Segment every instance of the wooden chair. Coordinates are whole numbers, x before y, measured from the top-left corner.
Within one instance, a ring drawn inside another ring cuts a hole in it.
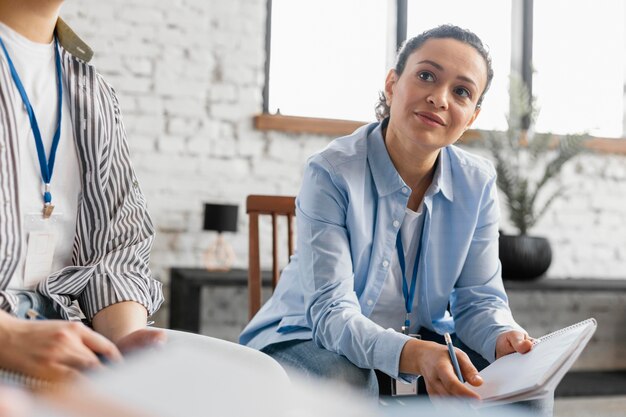
[[[249,255],[248,272],[249,320],[253,317],[260,308],[262,300],[261,291],[260,249],[259,234],[259,215],[268,215],[272,216],[272,252],[273,256],[272,271],[272,290],[276,287],[280,273],[278,259],[278,237],[277,222],[278,216],[286,216],[287,220],[288,244],[288,257],[294,254],[294,234],[295,196],[249,195],[246,202],[246,211],[249,217]]]

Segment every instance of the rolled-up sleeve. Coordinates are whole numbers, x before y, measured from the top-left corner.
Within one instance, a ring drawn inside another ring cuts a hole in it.
[[[14,314],[16,310],[18,301],[15,295],[4,291],[0,291],[0,310],[2,310]]]
[[[355,290],[353,262],[351,258],[349,230],[346,225],[346,217],[349,203],[347,189],[340,176],[334,174],[332,166],[322,156],[318,155],[310,160],[305,170],[300,194],[297,199],[298,244],[299,256],[299,276],[303,292],[308,323],[312,330],[313,340],[322,347],[345,356],[359,368],[378,369],[392,376],[397,376],[401,350],[409,337],[389,329],[384,329],[363,315]]]
[[[103,94],[109,93],[112,101],[114,114],[111,139],[107,155],[102,156],[109,163],[108,174],[105,178],[103,199],[107,228],[104,239],[105,249],[102,257],[96,265],[92,275],[78,298],[82,310],[89,319],[105,307],[124,301],[134,301],[144,306],[149,315],[153,314],[163,302],[162,285],[152,277],[149,265],[151,250],[155,234],[155,229],[147,208],[147,204],[132,166],[126,134],[121,118],[118,99],[115,92],[98,77],[101,87],[99,91]]]

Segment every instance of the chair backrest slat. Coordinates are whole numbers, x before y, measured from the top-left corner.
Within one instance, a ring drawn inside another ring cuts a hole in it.
[[[249,254],[248,277],[248,290],[249,312],[254,311],[258,311],[261,305],[261,281],[260,277],[261,273],[260,267],[259,236],[258,213],[249,213]]]
[[[262,303],[261,288],[260,250],[259,221],[259,215],[270,215],[272,219],[272,290],[276,287],[280,274],[278,259],[278,216],[286,216],[287,220],[288,242],[288,253],[289,257],[294,254],[293,221],[295,214],[295,196],[249,195],[246,201],[246,211],[249,216],[249,255],[248,278],[249,304],[249,320],[253,317],[260,308]]]
[[[278,250],[278,234],[277,217],[276,213],[271,213],[272,221],[272,286],[274,289],[277,284],[279,276]]]
[[[293,223],[295,215],[291,213],[287,215],[288,221],[287,223],[288,227],[288,247],[289,251],[288,256],[288,261],[293,254],[294,252],[294,248],[293,227]]]

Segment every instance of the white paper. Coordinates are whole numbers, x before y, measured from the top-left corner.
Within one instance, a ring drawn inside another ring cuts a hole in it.
[[[597,326],[596,320],[592,318],[541,337],[529,352],[525,354],[514,353],[503,357],[497,360],[480,372],[484,382],[479,388],[465,384],[480,395],[483,403],[492,401],[509,402],[524,400],[535,397],[555,388],[576,360],[592,336]]]

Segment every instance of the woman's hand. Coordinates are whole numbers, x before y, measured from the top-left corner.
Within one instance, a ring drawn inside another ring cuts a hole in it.
[[[424,378],[429,395],[438,396],[459,396],[479,399],[479,395],[467,387],[456,376],[449,354],[447,346],[433,342],[423,341],[414,339],[407,342],[402,350],[400,360],[400,372],[420,375]],[[482,379],[468,357],[462,350],[455,348],[458,361],[464,379],[476,387],[482,384]]]
[[[11,316],[4,312],[0,312],[0,339],[3,343],[0,353],[0,366],[29,375],[54,381],[67,380],[76,378],[81,371],[97,369],[102,366],[96,354],[100,354],[110,361],[115,362],[121,360],[121,354],[115,345],[103,336],[93,331],[79,322],[71,322],[60,320],[47,320],[39,321],[21,320]]]
[[[133,351],[151,347],[159,346],[165,343],[167,336],[163,330],[158,329],[142,328],[131,333],[118,340],[117,345],[118,349],[125,355],[133,352]]]
[[[496,359],[514,352],[525,353],[531,350],[533,345],[533,339],[524,332],[512,330],[499,335],[496,342]]]

